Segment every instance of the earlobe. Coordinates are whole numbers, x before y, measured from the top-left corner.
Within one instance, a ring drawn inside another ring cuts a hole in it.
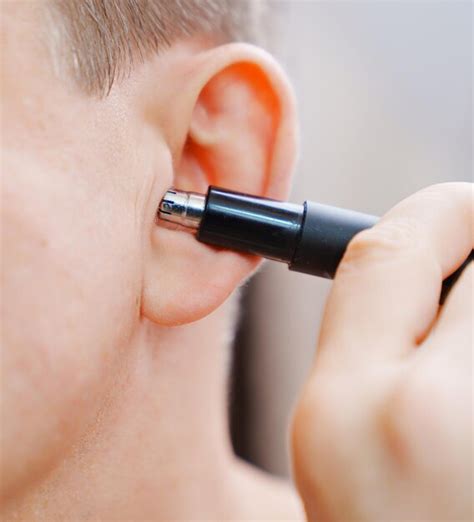
[[[199,54],[191,67],[198,77],[195,83],[183,80],[182,89],[177,95],[186,98],[175,105],[183,108],[185,136],[184,145],[177,155],[173,184],[180,189],[205,192],[210,184],[250,193],[282,199],[286,198],[296,153],[296,120],[293,95],[284,74],[269,56],[248,45],[233,44]],[[142,305],[142,313],[152,321],[165,325],[179,325],[200,319],[218,308],[240,283],[254,271],[260,261],[255,257],[212,248],[200,243],[190,234],[158,225],[152,232],[148,257],[146,261]],[[180,137],[173,137],[175,143]]]

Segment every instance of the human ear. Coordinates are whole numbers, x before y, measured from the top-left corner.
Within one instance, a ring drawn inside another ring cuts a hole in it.
[[[180,144],[171,154],[174,159],[173,185],[178,189],[205,192],[210,184],[279,200],[287,197],[297,149],[297,135],[294,96],[284,73],[269,55],[257,48],[244,44],[230,44],[197,54],[177,81],[176,98],[169,106],[174,113],[167,121],[173,121],[172,130],[167,136],[169,143]],[[219,307],[240,283],[254,271],[260,261],[256,257],[214,248],[198,242],[193,236],[158,224],[152,231],[146,261],[142,300],[142,314],[153,322],[164,325],[179,325],[199,320]]]

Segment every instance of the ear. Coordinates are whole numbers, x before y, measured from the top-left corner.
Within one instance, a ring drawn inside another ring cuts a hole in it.
[[[175,98],[167,103],[170,113],[165,120],[172,123],[168,128],[166,136],[174,161],[174,178],[171,184],[179,189],[205,193],[209,184],[281,200],[287,197],[297,149],[297,134],[294,96],[284,73],[268,54],[255,47],[243,44],[230,44],[194,55],[175,81]],[[216,249],[198,242],[193,235],[158,225],[152,231],[146,262],[142,301],[142,314],[153,322],[164,325],[177,325],[199,320],[219,307],[240,283],[255,270],[260,260],[254,256]]]

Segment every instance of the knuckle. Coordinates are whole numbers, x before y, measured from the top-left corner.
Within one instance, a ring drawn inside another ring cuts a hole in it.
[[[291,438],[293,447],[299,447],[304,444],[305,435],[312,424],[315,416],[316,402],[313,395],[306,386],[297,403],[294,409],[291,424]]]
[[[429,203],[435,205],[439,208],[444,208],[451,209],[456,212],[462,211],[466,208],[471,219],[474,213],[474,184],[467,182],[449,182],[432,185],[418,192],[414,197],[420,200],[424,203]]]
[[[299,455],[304,459],[309,455],[316,457],[321,453],[326,453],[328,446],[326,441],[334,438],[339,430],[337,416],[341,409],[340,400],[332,385],[326,382],[319,382],[306,386],[294,410],[291,426],[291,441],[295,458]]]
[[[426,377],[421,378],[417,375],[410,375],[399,382],[384,403],[380,417],[383,439],[389,452],[395,460],[404,465],[413,465],[416,461],[417,450],[425,444],[427,434],[432,434],[436,427],[438,416],[436,409],[437,386],[433,379]]]

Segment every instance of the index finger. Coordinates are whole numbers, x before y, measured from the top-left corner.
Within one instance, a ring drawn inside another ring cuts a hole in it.
[[[350,244],[338,270],[328,301],[322,325],[318,358],[341,361],[341,357],[355,361],[370,357],[381,359],[400,356],[413,349],[426,333],[436,316],[442,281],[462,264],[473,248],[473,226],[474,186],[470,183],[451,183],[434,186],[419,192],[398,204],[372,228],[357,235]]]

